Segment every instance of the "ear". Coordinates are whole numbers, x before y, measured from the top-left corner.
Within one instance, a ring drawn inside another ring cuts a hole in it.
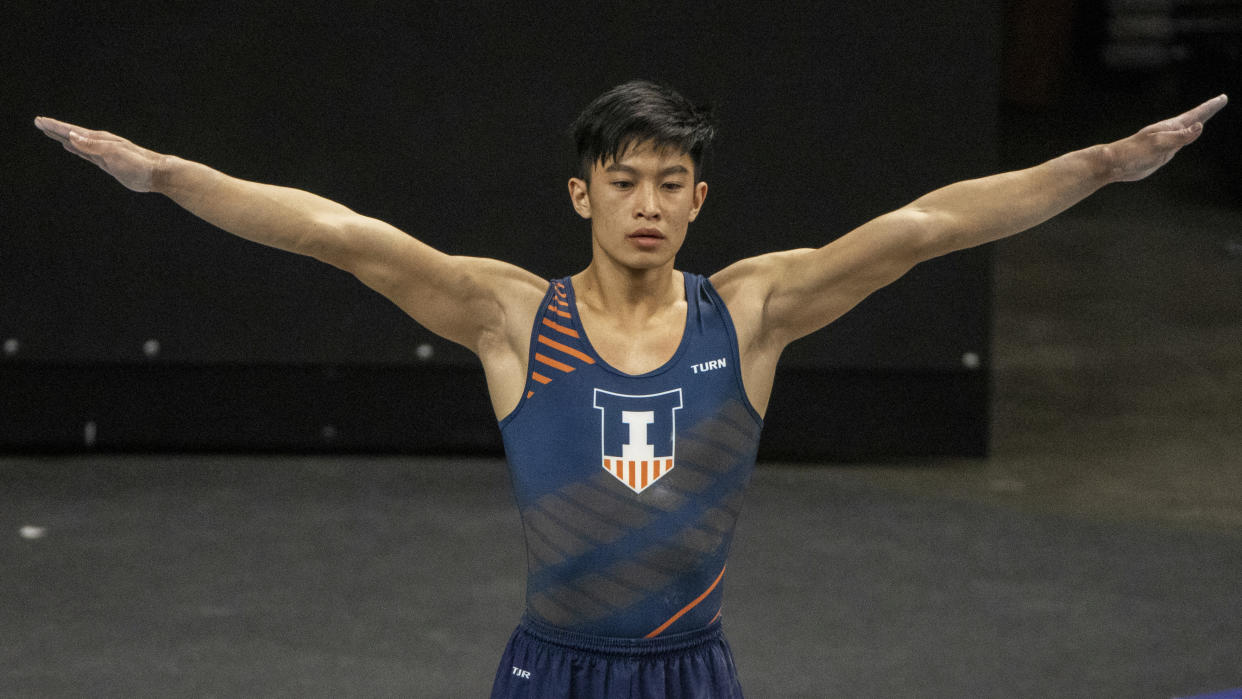
[[[694,221],[699,213],[705,201],[707,195],[708,187],[706,181],[700,181],[695,185],[694,196],[694,201],[692,209],[690,210],[689,221]]]
[[[589,186],[586,181],[576,177],[570,179],[568,183],[568,187],[572,205],[577,212],[583,219],[591,219],[591,209],[589,193]]]

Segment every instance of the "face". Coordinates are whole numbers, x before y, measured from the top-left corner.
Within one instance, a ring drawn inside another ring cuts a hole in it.
[[[658,150],[647,144],[640,144],[624,151],[618,160],[593,164],[589,184],[578,178],[570,179],[569,188],[575,210],[583,217],[591,220],[594,254],[631,269],[652,269],[670,264],[685,239],[689,223],[696,218],[706,197],[707,186],[705,182],[694,183],[694,166],[691,157],[672,149]]]

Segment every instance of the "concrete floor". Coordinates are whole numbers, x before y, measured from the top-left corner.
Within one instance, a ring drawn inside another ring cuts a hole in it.
[[[1203,175],[1192,165],[1172,168],[1143,184],[1114,187],[1038,230],[996,246],[994,453],[989,459],[852,466],[764,464],[755,473],[729,569],[725,623],[749,697],[1023,696],[1170,697],[1242,686],[1242,323],[1242,209],[1198,194]],[[485,696],[501,650],[521,611],[524,557],[518,519],[502,462],[483,458],[88,456],[0,457],[0,696]],[[1011,125],[1031,137],[1012,142],[1005,158],[1027,162],[1142,125],[1153,108],[1121,100],[1126,116],[1068,142],[1056,123],[1020,117]],[[41,539],[18,536],[28,524],[46,528]]]

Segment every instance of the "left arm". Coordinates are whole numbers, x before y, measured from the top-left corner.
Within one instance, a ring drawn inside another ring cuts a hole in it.
[[[759,366],[743,367],[744,374],[768,374],[785,345],[832,322],[877,290],[898,279],[919,262],[1009,236],[1044,222],[1109,183],[1142,179],[1169,161],[1179,149],[1199,138],[1204,122],[1227,104],[1224,94],[1180,115],[1146,127],[1128,138],[1071,152],[1031,168],[956,183],[934,191],[897,210],[875,218],[822,248],[782,251],[740,261],[711,277],[737,323],[744,366],[757,362]],[[765,403],[771,379],[746,379],[753,403]]]

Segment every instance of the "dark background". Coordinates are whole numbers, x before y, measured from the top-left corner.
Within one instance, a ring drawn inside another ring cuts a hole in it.
[[[430,94],[435,130],[402,151],[362,119],[336,131],[317,124],[352,106],[246,105],[257,77],[243,71],[188,109],[165,105],[140,71],[97,62],[83,42],[117,24],[163,36],[164,74],[203,73],[192,26],[168,26],[168,8],[39,9],[8,3],[0,29],[0,133],[6,158],[0,195],[0,497],[0,685],[12,696],[486,696],[498,655],[522,607],[524,545],[503,460],[410,453],[494,449],[495,434],[476,368],[437,343],[431,360],[418,362],[419,331],[377,297],[330,269],[229,239],[150,196],[131,195],[36,133],[29,118],[40,113],[81,120],[260,179],[315,187],[461,253],[510,255],[546,275],[573,271],[543,255],[586,254],[583,246],[538,243],[586,236],[561,194],[567,168],[551,160],[539,178],[504,159],[497,172],[443,158],[436,169],[409,164],[468,129],[444,110],[475,93]],[[878,75],[857,67],[952,33],[971,51],[1001,38],[988,97],[959,106],[994,109],[1002,170],[1119,136],[1223,91],[1235,98],[1193,145],[1147,182],[1111,187],[1036,230],[989,247],[993,330],[981,370],[835,366],[782,369],[765,433],[765,450],[823,452],[813,468],[770,461],[755,470],[727,575],[726,629],[748,696],[1187,697],[1237,687],[1242,646],[1239,539],[1242,524],[1242,148],[1242,0],[1015,0],[1004,7],[959,12],[940,26],[904,25],[901,48],[880,31],[925,10],[881,4],[834,13],[827,30],[797,19],[758,21],[710,44],[721,62],[711,81],[649,62],[653,76],[722,103],[721,159],[734,147],[759,156],[709,170],[714,195],[687,248],[685,266],[709,271],[710,236],[744,228],[721,209],[815,184],[792,178],[743,187],[759,168],[783,171],[764,155],[797,109],[751,120],[727,70],[780,104],[797,100],[738,56],[837,55],[853,73],[813,69],[814,81],[847,81],[861,90],[819,104],[863,136],[840,147],[882,152],[932,139],[919,125],[888,118],[918,111],[898,96],[878,114],[853,111],[882,91],[964,70],[956,62],[916,59]],[[738,12],[704,4],[692,15],[653,4],[605,16],[574,36],[560,27],[587,23],[574,8],[481,21],[536,47],[520,52],[524,90],[566,102],[534,135],[552,144],[583,101],[630,72],[591,72],[641,52],[612,38],[658,37]],[[361,22],[476,57],[488,55],[464,29],[447,39],[432,7],[409,17],[377,5],[323,19],[263,5],[242,15],[216,4],[194,17],[226,48],[243,36],[352,35],[347,52],[325,37],[302,60],[366,61],[371,49],[346,28]],[[865,343],[888,322],[876,312],[916,276],[864,303],[853,316],[797,348],[834,362]],[[422,227],[423,217],[498,217],[518,227],[525,197],[504,192],[501,177],[548,200],[521,239]],[[349,159],[357,152],[408,181],[397,199],[366,198],[383,177],[339,176],[284,165],[300,158]],[[167,332],[184,295],[196,343],[227,336],[229,352],[262,346],[276,361],[187,360],[192,349]],[[302,345],[362,342],[404,350],[405,360],[287,361]],[[878,212],[902,203],[887,176],[867,189],[825,150],[809,167],[843,168],[833,206],[846,207],[841,186],[876,195]],[[365,139],[367,147],[324,151],[247,127],[247,121],[282,122],[301,137]],[[830,459],[923,452],[968,453],[986,443],[988,459],[926,458],[838,467]],[[503,159],[543,104],[528,98],[497,151]],[[470,206],[470,186],[516,202],[510,210]],[[936,120],[969,149],[973,131],[954,124],[956,101]],[[293,66],[266,92],[313,89]],[[70,360],[54,339],[84,356],[115,345],[116,360]],[[614,47],[562,55],[540,46],[574,43]],[[146,219],[177,228],[134,243]],[[729,256],[764,247],[764,241],[734,236]],[[69,295],[103,314],[97,322],[65,307]],[[365,319],[361,332],[330,327],[325,318]],[[830,49],[805,43],[820,32],[846,43]],[[164,77],[164,90],[199,90],[199,85]],[[42,74],[63,50],[79,57]],[[495,93],[513,82],[472,80]],[[436,70],[474,75],[448,59]],[[152,337],[163,343],[151,359],[141,349]],[[127,319],[126,303],[156,309]],[[66,219],[82,224],[39,237]],[[158,281],[166,298],[143,301]],[[823,141],[841,143],[826,119]],[[104,91],[130,85],[123,101]],[[206,151],[213,141],[246,145]]]
[[[820,245],[940,184],[995,171],[1004,7],[988,2],[784,3],[770,9],[728,4],[687,7],[637,4],[368,3],[310,11],[279,3],[174,6],[133,4],[90,10],[19,2],[6,45],[3,249],[0,253],[1,444],[12,448],[494,450],[499,444],[474,357],[428,333],[338,269],[229,237],[185,213],[163,197],[129,193],[85,162],[69,157],[29,125],[38,114],[115,132],[153,149],[199,160],[235,176],[307,189],[387,221],[449,253],[502,258],[550,278],[578,271],[589,261],[588,229],[568,205],[565,184],[571,165],[566,126],[591,97],[635,76],[666,82],[696,100],[715,103],[724,127],[707,167],[710,197],[678,261],[683,268],[708,274],[739,258],[783,248]],[[766,453],[823,457],[985,452],[987,443],[990,254],[983,248],[926,263],[829,328],[790,347],[783,360],[766,432]]]
[[[709,203],[678,263],[708,274],[737,259],[777,249],[821,244],[939,184],[988,171],[994,165],[997,16],[968,1],[928,6],[893,3],[891,13],[858,2],[760,11],[729,5],[706,12],[667,12],[549,3],[479,11],[453,3],[412,12],[328,10],[316,17],[260,10],[223,16],[211,4],[101,17],[27,12],[18,51],[33,58],[12,108],[17,123],[41,114],[118,133],[142,145],[204,162],[235,176],[307,189],[392,223],[443,251],[505,259],[546,277],[576,272],[589,262],[589,230],[569,206],[565,183],[571,173],[567,127],[583,106],[604,89],[635,76],[667,82],[698,100],[718,103],[723,126],[719,149],[708,165]],[[426,333],[346,275],[314,262],[227,238],[158,196],[131,196],[86,164],[66,159],[30,130],[21,134],[15,214],[21,225],[3,271],[18,293],[4,295],[5,331],[21,339],[26,357],[39,360],[144,361],[143,342],[158,338],[163,362],[394,363],[415,361],[419,342],[432,342],[455,359],[474,360]],[[985,287],[977,260],[964,257],[928,269],[877,302],[831,345],[792,351],[787,360],[834,366],[956,366],[963,350],[979,350]],[[983,27],[982,33],[953,31],[966,21]]]

